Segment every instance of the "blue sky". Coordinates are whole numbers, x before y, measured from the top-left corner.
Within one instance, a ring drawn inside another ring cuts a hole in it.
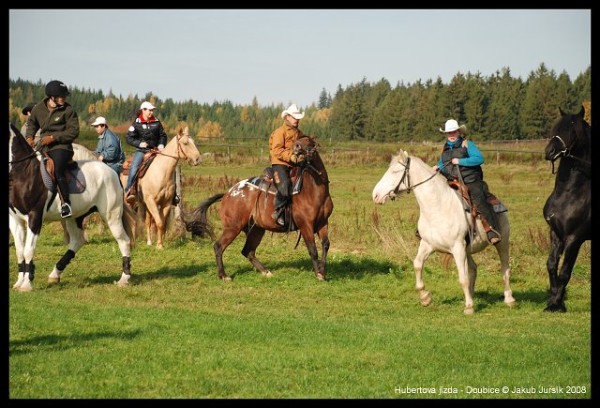
[[[36,81],[58,79],[69,85],[127,96],[137,94],[140,98],[150,91],[162,99],[171,98],[176,101],[194,100],[204,104],[228,100],[235,104],[250,104],[255,96],[260,106],[296,103],[302,108],[316,102],[323,88],[334,96],[338,84],[345,88],[364,79],[373,83],[385,78],[392,84],[441,79],[447,84],[457,73],[478,73],[487,77],[508,66],[513,77],[525,78],[542,63],[557,74],[566,72],[573,80],[591,65],[591,9],[442,9],[438,10],[398,9],[260,9],[232,10],[204,9],[144,9],[94,10],[9,9],[9,78]]]

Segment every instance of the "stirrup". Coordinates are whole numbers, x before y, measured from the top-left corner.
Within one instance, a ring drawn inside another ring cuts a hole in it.
[[[487,233],[487,238],[489,243],[493,245],[498,244],[500,241],[501,243],[501,237],[499,233],[495,230],[494,229],[490,229]]]
[[[64,203],[61,208],[61,217],[63,218],[67,218],[72,216],[72,210],[70,205],[68,204],[70,203]]]

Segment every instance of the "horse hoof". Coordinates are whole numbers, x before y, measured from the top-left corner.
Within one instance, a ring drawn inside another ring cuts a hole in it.
[[[14,288],[18,291],[23,292],[29,292],[33,290],[31,286],[24,286],[26,287],[22,287]]]
[[[424,291],[419,294],[420,300],[421,305],[426,307],[430,305],[432,301],[432,297],[430,292],[426,291]]]
[[[468,307],[464,309],[464,314],[467,315],[472,315],[474,313],[474,309],[471,305],[471,307]]]
[[[48,279],[48,283],[51,284],[56,284],[60,283],[60,278],[53,278],[49,277]]]
[[[516,307],[516,302],[514,299],[513,301],[507,302],[505,302],[508,307],[511,308]]]
[[[226,275],[227,276],[224,276],[220,277],[221,280],[226,281],[232,281],[232,278],[231,277]]]
[[[117,281],[119,282],[115,282],[118,287],[125,287],[129,286],[129,283],[127,281],[123,282],[121,281]]]
[[[268,278],[274,277],[273,276],[273,274],[269,271],[264,271],[266,272],[261,272],[262,275]]]
[[[552,304],[553,305],[549,305],[543,310],[546,312],[559,312],[563,313],[566,312],[566,308],[564,305],[560,305]]]
[[[325,281],[325,276],[323,274],[319,273],[316,276],[317,280],[321,281]]]

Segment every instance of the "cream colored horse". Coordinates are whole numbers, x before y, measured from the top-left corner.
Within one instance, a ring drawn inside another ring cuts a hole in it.
[[[465,314],[473,314],[473,299],[477,268],[472,255],[486,248],[488,244],[482,223],[478,216],[474,226],[472,217],[464,209],[462,201],[457,192],[449,186],[446,179],[417,157],[409,155],[406,151],[400,150],[399,154],[393,157],[388,169],[374,188],[371,196],[376,204],[384,204],[388,198],[394,199],[403,191],[413,192],[420,209],[418,224],[418,231],[421,237],[418,252],[413,262],[416,278],[416,288],[423,306],[429,305],[432,299],[431,293],[426,290],[422,276],[423,264],[434,251],[453,255],[458,271],[459,281],[465,296]],[[497,213],[502,241],[494,246],[499,255],[504,285],[504,302],[511,307],[515,303],[510,286],[509,244],[510,227],[507,212]]]
[[[138,213],[145,217],[147,244],[152,246],[152,229],[156,227],[156,249],[163,249],[163,240],[165,233],[166,225],[176,190],[174,176],[179,159],[186,160],[190,165],[195,166],[201,162],[201,155],[196,146],[194,141],[189,135],[188,127],[184,129],[180,128],[178,134],[169,141],[163,150],[158,152],[144,175],[138,180],[137,201],[139,205]],[[122,185],[126,185],[127,177],[121,174]]]

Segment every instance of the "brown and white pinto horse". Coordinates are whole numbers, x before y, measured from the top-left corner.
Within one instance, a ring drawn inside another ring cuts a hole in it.
[[[294,225],[290,227],[281,227],[270,217],[274,210],[274,193],[270,193],[260,187],[261,178],[256,177],[240,181],[229,189],[227,193],[216,194],[203,202],[197,209],[190,213],[182,212],[182,218],[187,230],[200,237],[208,235],[214,238],[212,227],[207,219],[207,210],[213,204],[220,201],[219,212],[223,230],[221,235],[214,245],[219,279],[228,281],[232,279],[225,273],[223,263],[223,254],[226,249],[242,231],[246,234],[246,241],[241,253],[265,276],[273,276],[257,258],[255,252],[266,231],[281,233],[298,229],[306,245],[313,264],[315,275],[318,280],[324,280],[327,253],[330,245],[328,234],[328,219],[333,210],[333,203],[329,191],[329,179],[323,163],[317,151],[316,141],[311,137],[306,136],[297,140],[293,149],[298,155],[303,154],[306,160],[291,172],[299,174],[301,189],[292,196],[292,208],[291,213]],[[317,232],[322,244],[322,252],[320,262],[314,236]]]
[[[43,222],[62,220],[60,213],[60,200],[45,185],[41,171],[41,154],[33,150],[17,128],[9,123],[9,225],[14,241],[16,251],[18,268],[18,279],[12,288],[22,291],[31,291],[35,270],[33,259],[37,241],[40,235]],[[102,162],[94,160],[85,160],[77,163],[85,179],[85,189],[70,194],[73,216],[64,219],[69,235],[69,248],[56,264],[48,279],[50,283],[60,282],[60,275],[84,243],[82,224],[85,217],[97,211],[107,224],[112,234],[117,241],[122,257],[122,275],[117,283],[120,287],[127,285],[130,277],[130,262],[132,238],[135,225],[135,215],[123,203],[123,191],[116,173]]]

